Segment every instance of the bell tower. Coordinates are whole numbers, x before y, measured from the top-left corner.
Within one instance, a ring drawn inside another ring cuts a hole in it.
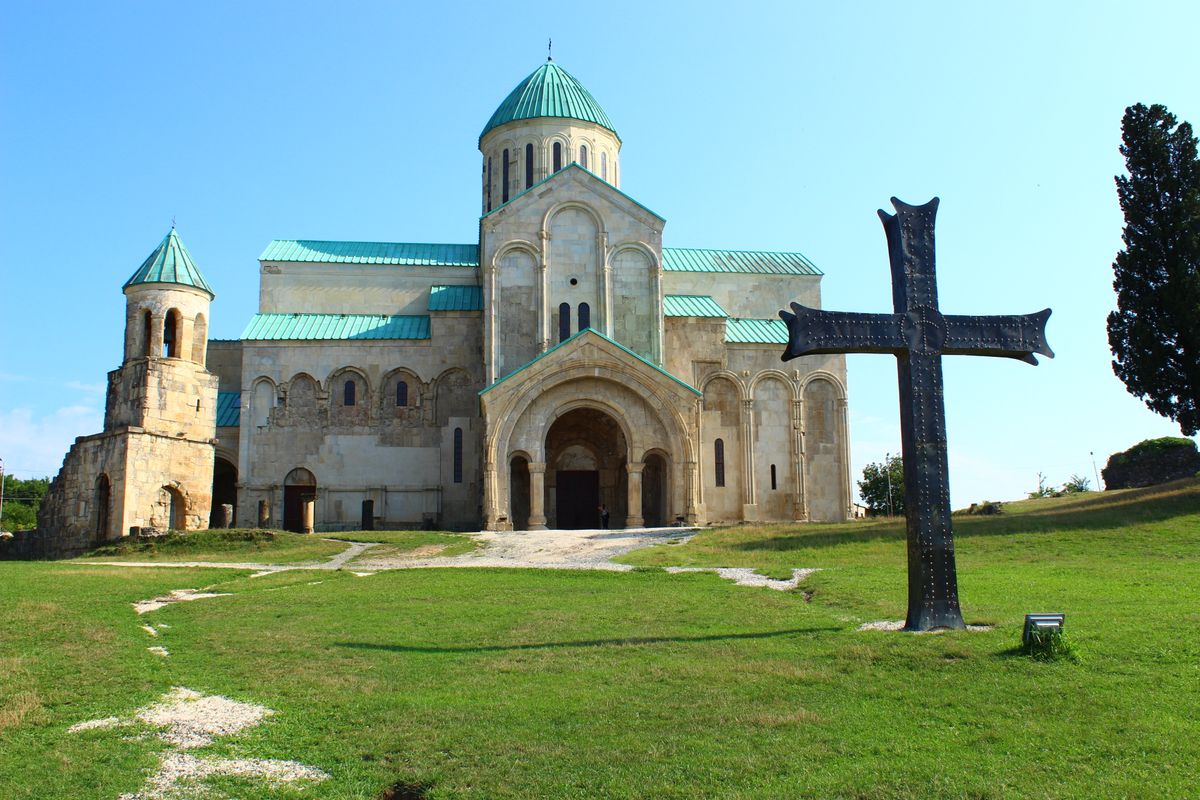
[[[39,511],[39,528],[47,537],[47,555],[65,555],[145,529],[185,531],[206,528],[211,512],[218,377],[206,369],[208,307],[215,296],[173,228],[123,286],[127,304],[122,365],[108,374],[104,432],[75,440]]]

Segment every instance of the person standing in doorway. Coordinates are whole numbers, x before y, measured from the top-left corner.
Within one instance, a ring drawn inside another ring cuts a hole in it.
[[[609,512],[605,504],[601,504],[598,509],[600,525],[601,529],[607,529],[609,526]]]

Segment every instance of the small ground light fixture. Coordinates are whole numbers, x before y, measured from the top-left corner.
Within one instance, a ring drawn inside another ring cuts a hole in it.
[[[1061,634],[1065,623],[1065,613],[1035,613],[1026,615],[1024,619],[1024,626],[1022,641],[1025,646],[1029,646],[1033,637],[1048,634]]]

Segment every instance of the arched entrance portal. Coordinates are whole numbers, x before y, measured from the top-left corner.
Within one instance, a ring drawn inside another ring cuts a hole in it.
[[[220,516],[221,505],[227,504],[234,507],[234,513],[230,520],[237,519],[236,512],[237,493],[236,489],[237,477],[237,469],[232,463],[222,457],[216,457],[214,463],[214,470],[212,494],[212,508],[209,527],[213,528],[217,527]]]
[[[642,514],[645,527],[660,527],[668,525],[673,521],[668,518],[668,503],[669,493],[668,482],[669,470],[665,457],[658,453],[652,453],[646,456],[642,473]]]
[[[95,513],[94,542],[99,543],[105,542],[109,538],[111,523],[111,491],[109,479],[106,474],[101,474],[97,479],[95,487]]]
[[[290,471],[284,480],[284,528],[289,531],[298,532],[305,532],[304,501],[310,499],[315,500],[317,492],[317,486],[315,477],[309,470],[302,468],[297,468]]]
[[[610,515],[610,525],[620,525],[627,513],[627,445],[624,433],[614,418],[601,411],[590,408],[577,408],[562,415],[551,425],[546,437],[545,509],[550,527],[562,529],[598,528],[600,524],[599,505],[606,505]]]

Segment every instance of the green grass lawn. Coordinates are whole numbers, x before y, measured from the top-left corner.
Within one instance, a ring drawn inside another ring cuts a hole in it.
[[[990,632],[919,635],[855,631],[861,622],[904,617],[904,536],[896,523],[715,529],[684,543],[632,552],[625,560],[648,567],[670,564],[750,566],[772,573],[799,567],[824,567],[792,593],[741,587],[705,573],[445,569],[394,571],[358,578],[348,572],[293,572],[252,579],[237,571],[125,569],[76,563],[0,563],[0,798],[112,798],[138,789],[162,745],[152,739],[126,740],[115,730],[66,733],[79,720],[129,713],[177,685],[265,705],[279,712],[260,726],[201,751],[240,757],[291,759],[329,771],[331,780],[299,790],[225,781],[222,795],[243,798],[375,798],[394,783],[408,787],[399,797],[844,798],[1184,798],[1196,796],[1200,771],[1200,482],[1155,490],[1013,504],[998,518],[956,518],[961,595],[967,620],[995,624]],[[1062,610],[1080,661],[1037,662],[1016,653],[1024,612]],[[207,586],[232,596],[174,605],[138,618],[127,604],[175,588]],[[154,641],[138,628],[144,620],[171,625]],[[146,653],[150,643],[169,648],[169,660]]]
[[[306,535],[287,532],[246,529],[229,529],[175,533],[158,540],[141,541],[129,540],[100,547],[82,556],[81,560],[123,561],[204,562],[239,562],[288,564],[326,561],[346,549],[346,545],[325,540],[317,535]]]

